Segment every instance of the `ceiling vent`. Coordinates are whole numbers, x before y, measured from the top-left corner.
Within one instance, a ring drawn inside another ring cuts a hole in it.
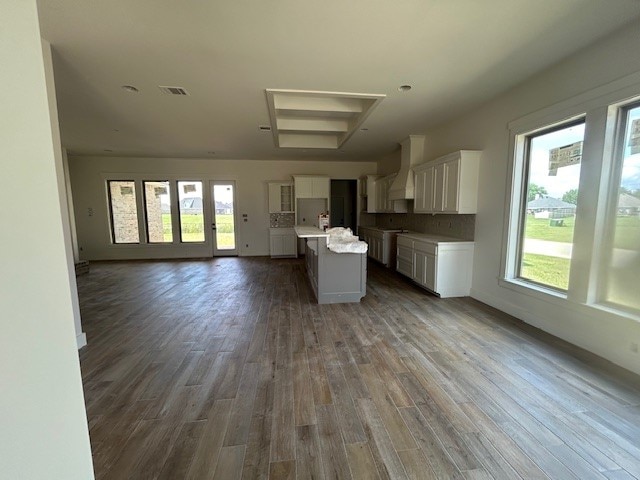
[[[159,86],[158,88],[165,94],[172,95],[185,96],[189,95],[187,91],[184,88],[175,86]]]
[[[306,148],[339,149],[360,127],[371,112],[386,96],[381,94],[371,94],[311,91],[267,89],[266,93],[271,122],[271,128],[275,146],[282,148]]]
[[[259,128],[260,131],[271,131],[271,126],[267,125],[260,125]]]

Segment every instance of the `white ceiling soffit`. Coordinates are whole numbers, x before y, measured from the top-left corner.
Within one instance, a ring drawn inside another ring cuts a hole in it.
[[[299,148],[338,149],[349,139],[386,95],[382,94],[369,94],[275,89],[266,89],[266,93],[274,142],[278,148]]]

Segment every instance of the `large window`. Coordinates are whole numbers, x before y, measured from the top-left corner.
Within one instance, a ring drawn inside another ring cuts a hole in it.
[[[147,236],[149,243],[171,243],[173,240],[170,201],[170,186],[169,181],[143,181],[145,204]]]
[[[202,182],[198,181],[177,181],[180,219],[180,229],[181,241],[186,243],[199,242],[205,242],[204,225],[203,198]]]
[[[525,135],[524,145],[526,186],[522,197],[517,276],[523,280],[560,290],[567,290],[573,246],[574,230],[579,187],[581,161],[585,127],[584,119]]]
[[[112,237],[113,243],[120,244],[140,243],[135,183],[132,179],[127,181],[108,181],[108,192],[109,196]]]
[[[620,112],[620,125],[612,184],[613,200],[609,215],[608,230],[610,234],[603,273],[603,281],[604,287],[602,295],[605,302],[621,306],[626,309],[640,310],[640,162],[640,104],[636,104],[622,108]]]

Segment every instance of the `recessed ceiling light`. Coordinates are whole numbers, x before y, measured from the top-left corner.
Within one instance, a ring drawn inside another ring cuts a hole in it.
[[[402,85],[397,89],[401,92],[406,92],[410,90],[411,90],[412,86],[410,85]]]
[[[138,93],[139,91],[140,90],[136,87],[131,85],[125,85],[121,86],[121,88],[126,91],[132,93]]]

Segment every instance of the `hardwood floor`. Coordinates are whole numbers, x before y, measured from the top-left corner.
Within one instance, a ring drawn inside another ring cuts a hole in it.
[[[214,260],[92,263],[90,273],[78,278],[83,322],[89,343],[80,353],[96,478],[101,479],[295,479],[372,479],[485,478],[622,479],[640,478],[640,378],[471,299],[439,299],[409,284],[399,275],[370,262],[367,295],[360,304],[315,305],[301,260],[273,260],[265,258],[220,258]]]

